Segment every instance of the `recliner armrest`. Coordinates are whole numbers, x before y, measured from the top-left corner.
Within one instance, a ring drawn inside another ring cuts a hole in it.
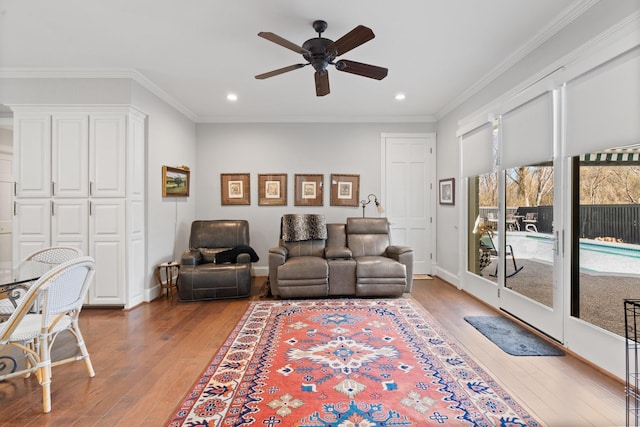
[[[199,250],[191,250],[189,251],[185,251],[182,256],[181,261],[181,265],[192,265],[194,266],[200,264],[202,260],[202,256]]]
[[[276,246],[278,247],[273,247],[269,249],[269,254],[279,255],[286,259],[288,256],[288,249],[282,246]]]
[[[240,253],[236,258],[236,263],[241,264],[247,263],[251,263],[251,258],[250,254],[246,253]]]
[[[412,253],[414,248],[407,246],[393,245],[395,246],[389,246],[386,251],[387,256],[394,259],[399,260],[400,256],[407,253]]]
[[[325,249],[325,259],[348,259],[352,258],[352,251],[347,247],[330,247]]]

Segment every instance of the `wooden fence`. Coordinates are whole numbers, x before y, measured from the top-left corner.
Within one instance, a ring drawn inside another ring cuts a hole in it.
[[[631,244],[640,244],[640,205],[580,205],[579,237],[584,238],[610,237]],[[530,212],[538,213],[538,219],[537,228],[539,233],[553,233],[553,206],[540,206],[538,207],[511,207],[506,209],[507,214],[525,215]],[[480,214],[483,218],[487,218],[489,211],[497,216],[497,207],[480,207]]]

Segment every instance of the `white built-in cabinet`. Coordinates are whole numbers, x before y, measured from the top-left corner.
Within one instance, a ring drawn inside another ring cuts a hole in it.
[[[14,107],[14,214],[13,255],[17,262],[36,250],[50,246],[73,246],[95,259],[97,267],[94,282],[89,289],[87,305],[120,305],[131,308],[144,300],[144,185],[145,115],[133,107]]]

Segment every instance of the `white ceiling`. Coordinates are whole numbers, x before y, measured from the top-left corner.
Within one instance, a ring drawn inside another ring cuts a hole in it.
[[[414,121],[432,120],[442,116],[592,5],[596,0],[327,0],[317,1],[295,0],[0,0],[0,76],[77,76],[100,77],[132,76],[197,122],[276,121],[369,121],[373,120]],[[299,45],[316,35],[311,25],[317,18],[329,22],[324,37],[335,40],[360,24],[370,27],[376,35],[374,39],[339,57],[389,68],[389,76],[379,81],[329,69],[331,94],[316,98],[312,67],[307,67],[264,80],[255,80],[255,75],[304,61],[300,55],[257,36],[259,31],[269,31]],[[236,102],[228,102],[225,97],[231,91],[240,97]],[[400,92],[407,94],[404,101],[395,101],[394,96]]]

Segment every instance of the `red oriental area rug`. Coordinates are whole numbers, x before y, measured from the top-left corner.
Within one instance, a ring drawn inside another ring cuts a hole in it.
[[[377,300],[357,299],[252,302],[248,310],[194,387],[170,419],[168,426],[251,426],[348,427],[453,425],[500,426],[539,426],[538,422],[524,409],[460,348],[431,315],[411,298]]]

